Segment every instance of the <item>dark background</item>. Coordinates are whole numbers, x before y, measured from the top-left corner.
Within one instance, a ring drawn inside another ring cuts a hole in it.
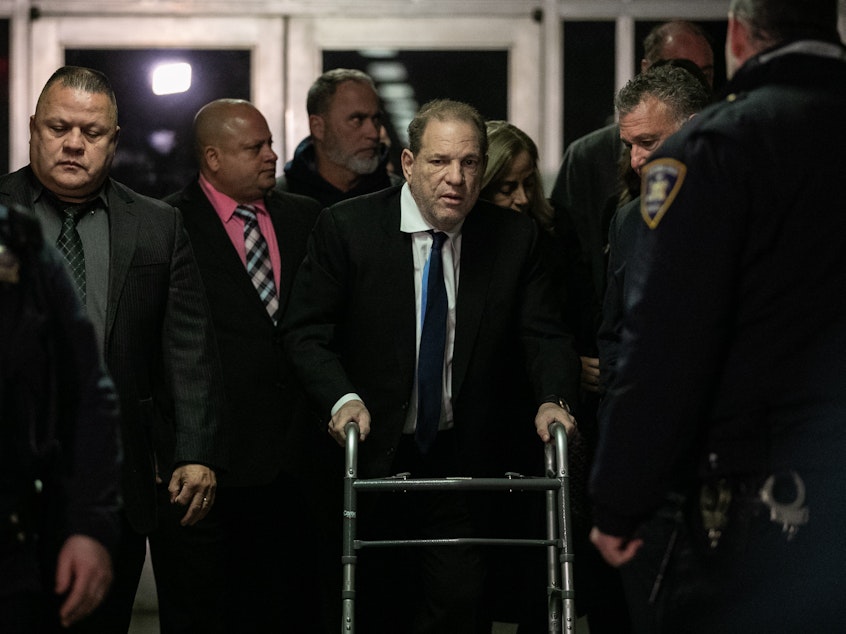
[[[564,147],[577,138],[612,122],[614,117],[615,71],[615,23],[611,21],[565,21],[563,25],[564,85],[564,110],[563,115]],[[725,38],[727,21],[697,21],[711,38],[714,51],[715,79],[714,91],[718,93],[725,83]],[[642,43],[649,31],[666,20],[651,21],[636,21],[635,26],[636,54],[635,67],[630,70],[633,77],[639,71],[643,52]]]
[[[116,95],[121,131],[112,177],[143,194],[157,198],[163,197],[184,187],[196,173],[191,130],[194,115],[204,104],[219,98],[251,99],[250,50],[150,49],[134,50],[67,49],[65,55],[66,64],[84,66],[102,71],[109,77]],[[167,62],[186,62],[192,65],[192,87],[185,93],[166,95],[153,95],[150,79],[154,66]],[[170,150],[155,143],[153,135],[173,137]]]
[[[162,49],[67,49],[65,63],[92,67],[103,71],[113,82],[118,102],[121,137],[112,175],[141,193],[160,198],[181,188],[195,173],[190,127],[194,114],[204,104],[221,97],[251,99],[250,50]],[[471,103],[488,119],[508,119],[508,50],[399,50],[395,59],[405,67],[417,107],[434,98],[447,97]],[[566,21],[562,22],[564,41],[564,98],[563,123],[564,147],[575,139],[610,122],[613,117],[615,33],[614,21]],[[9,172],[9,20],[0,20],[0,173]],[[155,96],[150,87],[150,75],[156,63],[184,61],[193,65],[192,89],[182,94]],[[725,20],[698,22],[712,38],[715,57],[715,89],[718,93],[725,82]],[[372,59],[357,51],[328,50],[323,53],[323,68],[348,67],[367,71]],[[637,21],[634,29],[637,45],[634,75],[642,57],[642,41],[650,29],[662,21]],[[405,134],[398,134],[394,123],[386,116],[386,127],[392,142],[392,162],[397,165]],[[155,138],[170,139],[170,143],[156,143]],[[279,157],[282,163],[291,157]]]
[[[432,99],[447,98],[468,103],[474,106],[485,119],[508,119],[508,54],[506,50],[483,51],[473,50],[453,50],[419,51],[399,50],[389,61],[401,64],[406,70],[406,83],[410,85],[418,108]],[[375,61],[356,51],[330,51],[323,52],[323,69],[352,68],[372,74],[368,67]],[[397,173],[401,173],[399,157],[406,138],[405,130],[398,130],[401,125],[386,116],[384,123],[391,142],[391,161]],[[377,91],[381,83],[377,80]]]

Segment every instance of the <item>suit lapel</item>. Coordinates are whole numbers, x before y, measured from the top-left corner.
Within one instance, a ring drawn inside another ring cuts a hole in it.
[[[454,402],[458,397],[469,367],[470,358],[478,335],[480,323],[486,307],[486,303],[497,247],[494,236],[489,223],[484,222],[484,210],[474,210],[467,216],[462,229],[460,271],[456,305],[456,327],[452,375],[453,389],[452,395]]]
[[[209,257],[215,264],[214,268],[228,277],[231,283],[243,297],[242,301],[255,304],[256,310],[260,310],[270,320],[265,307],[256,291],[251,279],[216,211],[197,183],[193,183],[186,193],[192,215],[192,224],[196,230],[202,233],[202,238],[194,241],[199,244],[204,244],[209,251]]]
[[[396,330],[390,335],[394,337],[393,347],[397,358],[398,367],[404,371],[403,381],[410,385],[413,381],[416,364],[416,304],[414,282],[414,271],[411,235],[400,231],[400,191],[386,202],[389,208],[388,213],[379,214],[381,219],[378,240],[373,246],[377,258],[390,264],[390,270],[384,280],[385,297],[393,297],[396,301],[386,301],[384,310],[396,310],[389,323],[396,323]]]
[[[31,198],[32,192],[30,184],[31,180],[35,180],[30,167],[28,165],[13,173],[0,177],[0,203],[5,205],[16,204],[31,211],[33,207],[33,202]]]
[[[138,219],[132,208],[133,199],[130,194],[111,181],[109,187],[110,252],[109,269],[109,283],[105,331],[106,348],[108,349],[117,310],[130,266],[136,249],[138,234]]]
[[[280,260],[280,279],[276,281],[279,294],[279,314],[283,315],[285,310],[296,270],[297,270],[299,263],[294,261],[292,250],[287,244],[288,236],[285,225],[285,220],[279,199],[273,197],[272,191],[265,200],[265,205],[270,216],[278,245]]]

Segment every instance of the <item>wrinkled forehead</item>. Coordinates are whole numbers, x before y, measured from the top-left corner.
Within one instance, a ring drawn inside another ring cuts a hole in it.
[[[350,80],[339,85],[329,101],[328,110],[329,114],[345,114],[353,112],[357,112],[367,115],[372,115],[378,113],[380,109],[379,98],[370,85],[364,82]]]
[[[422,133],[420,151],[430,153],[443,151],[449,149],[456,150],[460,148],[465,154],[473,154],[481,159],[482,145],[479,131],[471,122],[455,118],[432,118],[427,123]]]
[[[35,115],[37,119],[61,118],[67,120],[96,123],[113,127],[117,125],[117,109],[107,93],[91,92],[78,88],[64,85],[58,82],[45,91],[37,103]]]
[[[625,113],[621,113],[619,119],[620,137],[625,141],[632,132],[640,132],[652,129],[663,129],[675,122],[671,108],[663,101],[652,95],[645,95],[636,107]]]

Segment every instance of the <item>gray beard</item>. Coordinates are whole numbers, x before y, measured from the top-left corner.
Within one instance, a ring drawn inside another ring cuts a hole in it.
[[[343,166],[358,175],[367,175],[375,172],[379,165],[380,159],[378,153],[369,159],[359,158],[355,155],[349,156],[345,156],[336,148],[327,149],[327,156],[332,162]]]

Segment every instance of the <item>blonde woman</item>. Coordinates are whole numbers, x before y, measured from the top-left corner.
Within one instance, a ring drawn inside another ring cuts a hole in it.
[[[522,213],[527,213],[536,220],[540,227],[550,234],[554,233],[553,211],[544,194],[538,166],[538,152],[537,147],[530,137],[517,127],[505,121],[490,121],[486,123],[488,139],[488,161],[482,184],[480,198]]]

